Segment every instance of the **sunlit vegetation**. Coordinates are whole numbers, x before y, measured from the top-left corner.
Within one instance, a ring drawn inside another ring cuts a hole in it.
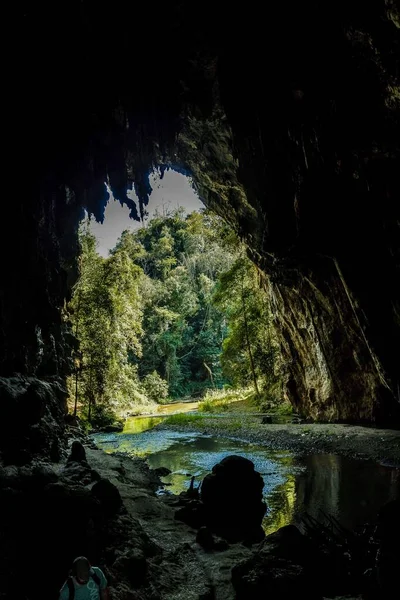
[[[230,389],[216,390],[208,390],[203,401],[199,403],[199,411],[207,413],[219,412],[228,410],[231,404],[235,402],[241,402],[246,400],[251,397],[254,392],[251,388],[241,388],[237,389],[231,388]]]
[[[259,407],[267,400],[279,401],[281,389],[279,352],[274,339],[269,298],[262,276],[246,255],[244,246],[222,219],[206,211],[187,215],[180,209],[166,215],[157,215],[137,232],[124,231],[108,258],[103,258],[96,252],[96,241],[85,222],[80,229],[81,254],[79,258],[79,275],[68,309],[69,317],[77,342],[74,354],[75,370],[69,381],[70,407],[95,424],[110,422],[120,411],[150,412],[153,405],[183,398],[202,399],[201,410],[210,412],[224,410],[230,403],[252,396]]]
[[[166,425],[176,425],[176,426],[192,424],[201,425],[205,417],[201,414],[195,413],[179,413],[171,415],[165,419],[163,423]]]

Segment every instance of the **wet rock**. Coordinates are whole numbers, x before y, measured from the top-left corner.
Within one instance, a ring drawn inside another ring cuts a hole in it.
[[[91,490],[94,497],[99,500],[100,503],[104,512],[107,516],[111,516],[117,513],[123,505],[121,497],[119,491],[116,486],[106,479],[101,479],[96,483],[95,483]]]
[[[206,517],[206,523],[212,531],[231,542],[246,541],[260,541],[264,536],[261,526],[262,519],[266,510],[266,506],[262,499],[263,480],[260,474],[254,470],[254,464],[248,459],[233,455],[225,458],[218,464],[213,467],[212,472],[203,479],[200,496],[204,506]]]
[[[173,472],[169,469],[165,467],[159,467],[155,469],[153,469],[153,471],[157,476],[162,477],[167,476]]]

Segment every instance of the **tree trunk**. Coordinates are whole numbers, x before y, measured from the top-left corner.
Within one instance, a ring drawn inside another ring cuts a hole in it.
[[[93,396],[92,387],[92,365],[90,366],[89,377],[89,396],[88,415],[88,421],[91,425],[91,416],[92,400]]]
[[[255,369],[254,363],[249,336],[247,316],[246,311],[246,307],[244,293],[243,278],[241,283],[242,289],[241,295],[243,311],[245,331],[246,343],[248,351],[250,363],[251,370],[256,394],[258,397],[260,396]]]
[[[203,361],[203,364],[207,371],[209,375],[212,387],[215,389],[215,385],[213,376],[211,368]]]
[[[76,417],[77,415],[77,411],[78,393],[78,384],[79,368],[77,364],[76,368],[75,385],[75,398],[74,411],[73,416]]]

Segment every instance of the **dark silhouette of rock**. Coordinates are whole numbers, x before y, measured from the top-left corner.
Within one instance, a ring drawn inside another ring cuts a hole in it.
[[[175,512],[175,519],[178,520],[183,521],[191,527],[197,529],[206,524],[206,517],[204,507],[202,503],[198,500],[192,500],[184,498],[185,503],[183,507],[179,509]]]
[[[92,470],[88,464],[85,461],[81,462],[69,461],[61,471],[61,475],[62,479],[77,483],[81,483],[86,486],[88,484],[95,479],[92,478]]]
[[[96,470],[92,469],[91,470],[91,480],[94,481],[100,481],[101,477],[101,476]]]
[[[111,516],[117,513],[123,505],[119,490],[116,486],[106,479],[101,479],[95,483],[91,490],[94,497],[98,499],[104,512],[107,516]]]
[[[87,464],[86,453],[84,447],[80,441],[76,440],[74,440],[71,447],[71,451],[69,456],[68,457],[67,462],[76,462],[81,463],[83,462]]]
[[[74,416],[73,414],[67,413],[69,414],[65,415],[64,420],[65,424],[76,427],[79,425],[80,420],[78,416]]]
[[[243,541],[260,541],[264,536],[261,523],[267,507],[262,498],[263,480],[260,474],[254,470],[254,464],[248,459],[233,455],[225,458],[218,464],[213,467],[212,473],[206,476],[202,482],[200,496],[204,506],[206,517],[206,523],[212,531],[232,542]]]
[[[304,574],[304,569],[299,565],[293,564],[283,559],[272,559],[268,561],[264,561],[259,555],[248,561],[235,566],[232,570],[232,580],[236,593],[236,600],[270,600],[290,600],[301,595],[309,600],[316,598],[309,590],[309,582]]]
[[[232,570],[232,581],[237,594],[237,600],[265,600],[291,600],[295,597],[303,597],[309,600],[319,600],[323,597],[320,592],[322,579],[320,570],[321,558],[313,545],[295,526],[289,525],[266,537],[254,555],[234,566]]]
[[[168,475],[171,474],[171,470],[165,467],[157,467],[159,468],[153,469],[153,472],[160,477],[163,477]]]
[[[2,460],[4,464],[13,464],[24,465],[29,463],[34,457],[49,457],[52,448],[52,455],[56,456],[56,446],[59,446],[59,453],[63,444],[63,405],[66,395],[66,391],[58,381],[43,381],[33,377],[16,376],[8,378],[0,377],[0,403],[2,407],[2,417],[0,421],[0,445],[2,449]]]
[[[382,595],[389,597],[390,591],[395,589],[398,584],[398,571],[400,563],[400,500],[395,500],[384,505],[378,514],[378,521],[376,535],[377,540],[379,544],[379,550],[376,567],[377,583]]]
[[[125,554],[117,558],[112,567],[119,572],[125,574],[130,584],[133,588],[137,588],[143,585],[146,579],[147,571],[147,562],[143,552],[138,549],[133,549]]]
[[[213,549],[214,545],[214,538],[212,533],[210,529],[206,526],[202,526],[198,531],[196,537],[196,542],[206,550],[209,551]]]

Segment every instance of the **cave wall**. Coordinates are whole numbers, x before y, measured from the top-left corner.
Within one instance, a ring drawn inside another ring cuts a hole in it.
[[[177,168],[191,173],[203,201],[229,220],[249,246],[250,256],[268,276],[277,313],[276,324],[288,365],[288,396],[314,418],[397,419],[400,362],[399,243],[400,152],[399,101],[400,18],[397,4],[390,0],[375,0],[367,6],[362,0],[300,3],[292,1],[267,7],[262,14],[256,1],[243,6],[205,1],[200,8],[189,3],[126,4],[117,0],[103,6],[91,1],[25,7],[16,35],[25,54],[15,84],[20,103],[19,124],[25,134],[33,120],[40,122],[40,199],[20,193],[8,208],[7,219],[18,220],[21,243],[15,244],[13,260],[5,266],[1,295],[0,374],[9,377],[16,373],[61,384],[70,368],[72,341],[61,311],[75,277],[76,230],[84,208],[101,221],[108,196],[103,182],[108,182],[116,199],[130,207],[133,219],[140,216],[126,191],[133,186],[144,210],[150,191],[149,174],[153,168]],[[34,108],[25,90],[34,88],[41,102]]]
[[[259,227],[252,231],[251,249],[255,260],[271,278],[282,346],[290,364],[289,397],[313,417],[385,419],[390,422],[399,418],[399,238],[399,180],[396,174],[400,169],[399,89],[400,21],[393,2],[372,2],[368,6],[356,1],[349,3],[299,3],[272,8],[271,20],[255,22],[243,14],[240,26],[230,28],[221,61],[220,80],[222,102],[231,127],[239,165],[238,177],[252,206],[257,207]],[[236,42],[244,27],[252,31],[253,41],[244,47]]]
[[[323,278],[311,270],[301,275],[299,283],[291,287],[277,283],[270,283],[269,288],[277,335],[280,342],[285,372],[286,392],[295,410],[301,414],[318,421],[374,422],[393,426],[397,418],[396,406],[387,376],[380,360],[366,335],[362,316],[342,273],[337,271],[339,265],[325,260]]]

